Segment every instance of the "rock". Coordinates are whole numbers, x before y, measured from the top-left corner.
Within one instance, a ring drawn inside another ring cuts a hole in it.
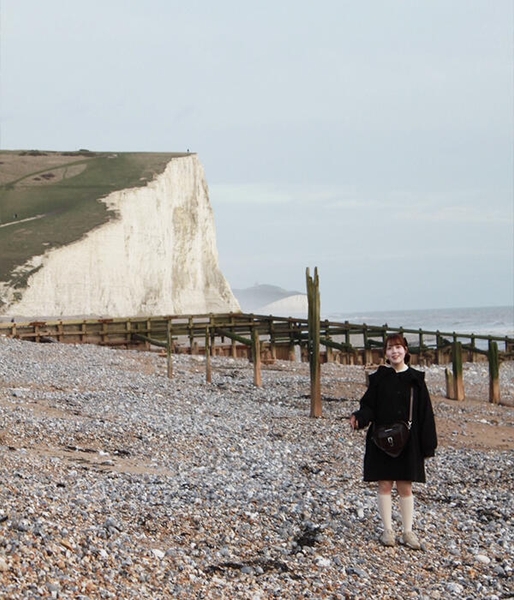
[[[491,563],[491,559],[487,556],[482,554],[477,554],[475,557],[477,561],[483,564],[487,565]]]
[[[512,478],[512,450],[472,446],[458,434],[448,446],[451,430],[466,421],[470,430],[478,419],[514,424],[514,409],[485,403],[464,404],[443,400],[434,403],[435,417],[449,426],[434,459],[427,461],[427,485],[415,485],[415,528],[426,551],[419,556],[399,548],[383,548],[378,541],[381,529],[376,507],[376,487],[361,482],[364,434],[350,432],[346,422],[364,388],[363,368],[324,363],[321,380],[334,399],[343,385],[346,399],[323,403],[324,419],[309,419],[309,364],[277,362],[263,371],[263,387],[253,386],[253,366],[244,360],[212,357],[213,385],[205,384],[204,357],[174,356],[174,379],[167,379],[166,361],[156,353],[124,351],[85,345],[42,345],[0,338],[0,422],[1,426],[0,479],[4,491],[0,515],[10,515],[0,527],[0,596],[17,600],[37,595],[76,598],[239,597],[389,598],[392,588],[400,598],[488,598],[507,594],[508,578],[512,576],[511,549],[514,545]],[[396,494],[394,498],[393,526],[397,535],[402,529]],[[114,464],[99,464],[99,449],[116,459]],[[428,386],[437,385],[438,369],[426,372]],[[493,464],[494,486],[486,484]],[[24,389],[22,396],[12,397],[11,389]],[[512,364],[501,366],[514,377]],[[45,582],[58,586],[50,591]]]
[[[447,591],[460,597],[463,593],[464,592],[464,588],[461,584],[453,582],[449,583],[448,583],[446,587]]]

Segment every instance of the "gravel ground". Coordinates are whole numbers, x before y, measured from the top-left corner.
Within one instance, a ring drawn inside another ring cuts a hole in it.
[[[437,456],[427,462],[428,484],[415,486],[416,502],[415,529],[424,543],[421,551],[380,546],[375,486],[361,482],[364,432],[351,432],[347,420],[365,389],[364,367],[322,365],[323,418],[309,419],[309,372],[307,364],[278,362],[263,369],[263,387],[254,387],[252,366],[242,360],[213,358],[213,383],[206,383],[203,358],[174,356],[174,379],[166,378],[166,360],[157,353],[125,351],[85,345],[35,344],[0,337],[0,597],[12,599],[60,598],[89,599],[241,598],[254,600],[271,598],[396,599],[514,599],[514,362],[501,365],[502,406],[488,404],[487,364],[465,365],[466,402],[444,400],[444,367],[426,368],[428,386],[433,398],[440,440]],[[395,527],[400,532],[398,506],[395,500]]]

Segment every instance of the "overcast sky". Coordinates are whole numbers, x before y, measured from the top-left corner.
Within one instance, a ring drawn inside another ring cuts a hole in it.
[[[221,269],[234,289],[265,283],[305,292],[305,267],[318,267],[323,312],[508,305],[514,303],[514,194],[513,109],[514,3],[510,0],[223,0],[107,0],[0,0],[0,148],[9,149],[148,151],[196,151],[204,165],[216,221]]]

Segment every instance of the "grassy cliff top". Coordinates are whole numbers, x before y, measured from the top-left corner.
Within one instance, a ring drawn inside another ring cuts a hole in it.
[[[188,155],[184,153],[131,153],[78,151],[62,152],[30,150],[26,151],[0,151],[0,281],[8,281],[16,287],[24,285],[29,273],[13,277],[13,270],[34,256],[42,254],[50,248],[66,245],[79,239],[92,229],[106,222],[109,217],[106,207],[99,199],[115,191],[145,185],[161,173],[172,158]]]

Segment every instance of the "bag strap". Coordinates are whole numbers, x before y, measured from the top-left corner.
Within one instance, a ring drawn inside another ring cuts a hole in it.
[[[413,405],[414,387],[412,386],[411,385],[410,402],[409,416],[408,423],[408,427],[410,431],[410,429],[412,424],[413,412]]]

